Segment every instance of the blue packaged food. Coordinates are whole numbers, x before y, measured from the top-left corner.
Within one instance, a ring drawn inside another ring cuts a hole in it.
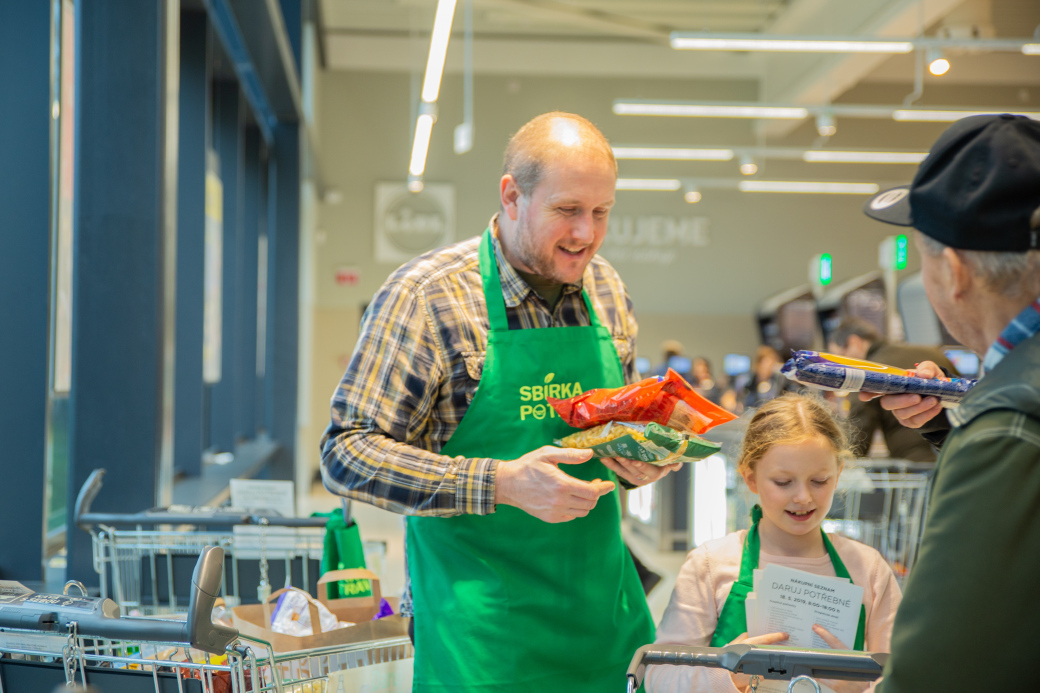
[[[975,386],[977,380],[959,378],[945,379],[928,379],[916,377],[911,372],[881,364],[842,357],[822,352],[808,351],[795,351],[780,371],[788,378],[806,386],[835,391],[853,392],[862,391],[886,394],[903,394],[907,393],[938,397],[946,407],[955,406]]]

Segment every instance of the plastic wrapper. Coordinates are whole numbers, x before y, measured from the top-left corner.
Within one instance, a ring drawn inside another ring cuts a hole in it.
[[[914,394],[937,397],[946,407],[956,406],[960,401],[976,384],[977,380],[957,378],[948,379],[926,379],[913,376],[913,372],[877,363],[847,358],[823,352],[805,351],[796,351],[780,370],[788,378],[806,386],[835,391],[853,392],[862,391],[886,394]]]
[[[660,466],[680,462],[697,461],[718,452],[721,446],[691,434],[682,433],[656,423],[643,424],[620,422],[611,422],[571,434],[557,441],[561,447],[591,449],[599,457],[620,457],[637,460]]]
[[[390,604],[385,598],[381,598],[379,610],[371,620],[376,620],[394,615],[393,607]]]
[[[216,598],[211,614],[211,621],[228,627],[234,627],[233,616],[230,608],[228,608],[223,598]]]
[[[568,399],[546,398],[549,403],[567,424],[573,427],[585,429],[611,422],[656,423],[684,433],[701,434],[717,425],[736,419],[734,415],[698,394],[678,373],[669,368],[666,377],[653,377],[619,388],[590,390]]]
[[[325,632],[354,625],[353,623],[342,622],[322,603],[309,598],[307,594],[299,590],[292,589],[283,593],[279,598],[271,616],[271,630],[280,633],[299,637],[313,635],[313,628],[311,623],[310,606],[315,605],[319,616],[321,632]]]

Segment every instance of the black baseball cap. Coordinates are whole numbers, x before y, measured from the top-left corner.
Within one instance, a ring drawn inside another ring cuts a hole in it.
[[[913,227],[930,237],[950,247],[966,250],[1021,252],[1040,248],[1040,229],[1031,228],[1030,220],[1040,205],[1040,123],[1023,116],[1005,114],[972,116],[957,121],[946,130],[935,143],[910,184],[879,192],[864,205],[864,213],[885,223]]]

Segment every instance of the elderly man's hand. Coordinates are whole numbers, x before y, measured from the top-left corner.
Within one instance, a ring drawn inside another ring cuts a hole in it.
[[[499,462],[496,475],[495,502],[516,507],[541,520],[552,523],[564,522],[586,516],[595,506],[600,497],[612,491],[615,487],[613,482],[598,480],[588,482],[573,478],[559,469],[558,464],[580,464],[592,458],[592,451],[588,449],[564,449],[551,446],[544,446],[515,460]]]
[[[669,472],[678,470],[682,465],[678,463],[662,466],[658,466],[632,459],[618,457],[614,458],[607,457],[599,460],[610,470],[636,487],[652,483],[666,476]]]
[[[859,396],[862,401],[869,401],[880,396],[880,404],[883,409],[890,411],[905,427],[918,429],[940,413],[942,408],[940,399],[930,396],[924,397],[914,394],[881,395],[877,393],[860,392]],[[917,377],[930,379],[945,378],[943,371],[933,362],[927,361],[921,363],[914,369],[914,373]]]

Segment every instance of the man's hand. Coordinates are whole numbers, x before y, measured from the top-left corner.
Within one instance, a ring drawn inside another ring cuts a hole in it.
[[[916,394],[905,394],[883,395],[876,393],[860,392],[859,396],[862,401],[869,401],[880,396],[880,404],[883,409],[891,411],[900,423],[909,428],[919,428],[939,414],[942,409],[941,402],[938,398],[930,396],[926,397]],[[925,361],[917,365],[913,372],[916,377],[930,379],[945,378],[943,371],[934,363],[929,361]]]
[[[745,632],[733,640],[728,645],[738,644],[761,645],[774,645],[785,641],[789,638],[789,634],[785,632],[777,632],[748,638],[748,633]],[[751,677],[743,674],[736,674],[731,672],[730,674],[734,687],[743,692],[748,688],[751,682]]]
[[[598,480],[587,482],[573,478],[559,469],[558,464],[580,464],[592,458],[592,451],[588,449],[564,449],[551,446],[545,446],[512,461],[504,461],[499,464],[496,477],[495,502],[516,507],[541,520],[552,523],[564,522],[586,516],[595,506],[599,498],[614,490],[614,482]]]
[[[599,459],[610,470],[636,487],[652,483],[666,476],[669,472],[676,471],[681,467],[682,463],[676,463],[663,466],[657,466],[636,460],[625,458],[614,458],[608,457]]]

